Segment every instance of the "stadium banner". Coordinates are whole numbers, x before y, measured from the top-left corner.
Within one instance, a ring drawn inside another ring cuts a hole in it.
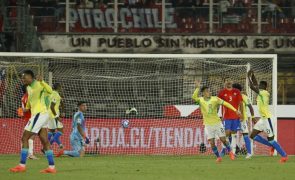
[[[128,128],[124,128],[120,125],[123,119],[86,119],[86,126],[87,128],[86,133],[90,140],[90,144],[86,146],[86,152],[93,154],[139,154],[154,155],[158,154],[173,155],[192,155],[211,154],[211,150],[204,132],[204,127],[201,120],[197,118],[163,118],[161,119],[129,119],[130,123]],[[15,154],[19,153],[21,146],[21,137],[25,123],[22,119],[0,119],[1,126],[0,129],[0,139],[7,139],[7,141],[0,141],[0,147],[7,147],[5,148],[0,148],[0,154]],[[63,119],[64,129],[64,133],[61,139],[66,149],[70,149],[70,141],[69,139],[71,131],[71,119]],[[268,152],[267,148],[262,148],[262,145],[254,143],[254,150],[255,154],[267,154]],[[41,144],[38,138],[35,138],[35,150],[37,154],[41,148]],[[243,148],[244,141],[242,137],[239,133],[238,142]],[[57,145],[54,145],[54,152],[58,151]],[[294,136],[287,138],[293,138],[291,142],[295,142]],[[220,142],[218,140],[218,145],[221,150]],[[4,144],[4,142],[12,142],[9,144]],[[17,143],[14,139],[18,139]]]
[[[70,8],[70,26],[75,29],[79,28],[88,30],[90,29],[94,29],[98,30],[106,28],[113,28],[114,19],[115,15],[115,10],[112,8],[100,7],[102,8]],[[135,7],[129,8],[131,7],[120,7],[118,10],[118,20],[120,23],[120,27],[126,29],[134,28],[151,29],[157,28],[161,29],[162,25],[161,24],[161,6],[155,6],[153,7],[147,7],[143,8]],[[175,12],[175,8],[171,7],[166,7],[165,10],[166,28],[172,29],[176,29],[177,25],[176,20],[174,16]]]
[[[264,52],[273,53],[287,53],[295,50],[295,36],[227,36],[223,35],[217,36],[199,35],[183,36],[177,35],[173,36],[165,35],[113,35],[111,34],[105,35],[83,34],[61,35],[44,35],[46,34],[40,36],[40,40],[42,45],[43,51],[50,52],[79,52],[102,53],[208,53],[212,52],[219,53],[241,53],[245,52],[260,53]]]

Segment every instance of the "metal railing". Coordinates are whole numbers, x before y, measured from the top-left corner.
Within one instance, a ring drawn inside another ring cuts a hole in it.
[[[73,32],[77,33],[81,32],[104,33],[208,33],[259,33],[295,33],[295,8],[289,7],[280,7],[277,9],[270,9],[268,4],[262,4],[260,0],[258,4],[253,4],[247,7],[228,6],[224,7],[212,0],[210,0],[200,6],[185,7],[173,5],[170,1],[160,3],[156,3],[152,5],[138,6],[127,4],[120,0],[116,0],[110,3],[105,3],[93,4],[93,8],[87,8],[87,6],[77,5],[75,3],[66,1],[51,7],[30,7],[30,13],[33,17],[34,25],[38,27],[38,32],[48,32],[69,33]],[[7,7],[7,13],[11,13],[11,7]],[[10,17],[13,28],[14,17]]]

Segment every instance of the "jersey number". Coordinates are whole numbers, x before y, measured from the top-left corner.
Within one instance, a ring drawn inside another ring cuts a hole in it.
[[[232,100],[232,96],[229,96],[229,102],[233,101]]]

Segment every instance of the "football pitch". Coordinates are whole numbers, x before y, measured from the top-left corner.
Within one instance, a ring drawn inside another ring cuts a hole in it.
[[[224,157],[222,163],[218,164],[215,163],[215,157],[211,156],[87,156],[84,158],[73,158],[67,157],[55,158],[57,170],[57,174],[43,174],[39,173],[40,170],[47,167],[47,162],[46,158],[42,157],[38,160],[29,160],[27,164],[27,172],[14,174],[8,171],[9,168],[18,164],[19,157],[10,155],[0,155],[0,180],[30,180],[34,179],[73,180],[91,180],[95,179],[104,180],[212,180],[231,180],[229,179],[241,180],[245,179],[250,180],[260,179],[271,180],[295,180],[295,157],[289,157],[289,161],[284,164],[278,163],[280,157],[254,157],[248,161],[243,157],[239,157],[234,161],[229,160],[229,157]]]

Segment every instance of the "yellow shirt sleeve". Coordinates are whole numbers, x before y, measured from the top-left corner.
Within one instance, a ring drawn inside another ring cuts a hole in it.
[[[51,86],[48,85],[45,81],[41,81],[40,83],[43,88],[50,94],[51,94],[53,90],[52,90]]]
[[[198,96],[199,91],[199,87],[198,89],[197,87],[192,96],[193,101],[194,99],[196,103],[199,103],[199,99],[200,100]]]
[[[236,109],[232,106],[232,105],[225,101],[223,101],[223,104],[221,105],[223,105],[235,112],[238,110]]]

